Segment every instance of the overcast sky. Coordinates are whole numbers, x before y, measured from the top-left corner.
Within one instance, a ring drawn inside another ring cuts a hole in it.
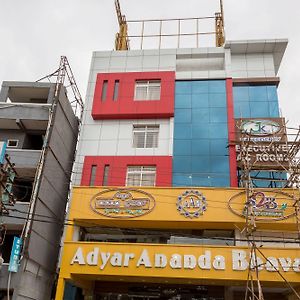
[[[1,36],[0,55],[0,81],[9,80],[34,81],[54,71],[58,66],[60,55],[64,55],[68,57],[83,98],[85,97],[92,50],[112,50],[114,46],[114,39],[118,26],[114,9],[114,0],[0,0],[0,32]],[[253,39],[286,38],[290,41],[279,72],[281,83],[279,88],[280,104],[283,113],[293,126],[298,126],[300,122],[300,38],[299,30],[300,26],[300,0],[224,0],[226,35],[227,40]],[[120,0],[122,12],[130,19],[193,17],[211,15],[218,10],[219,0]]]

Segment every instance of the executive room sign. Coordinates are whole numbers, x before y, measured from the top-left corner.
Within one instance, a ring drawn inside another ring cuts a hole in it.
[[[132,218],[141,216],[150,213],[154,209],[155,205],[155,201],[154,197],[147,192],[135,189],[109,189],[101,192],[97,194],[91,199],[90,204],[91,209],[98,214],[108,217],[113,218]]]
[[[242,158],[249,162],[253,169],[272,169],[281,170],[288,165],[286,155],[289,151],[289,147],[287,143],[287,136],[284,118],[265,118],[261,119],[255,118],[247,118],[243,119],[235,119],[236,144],[237,160],[239,166],[242,166]]]

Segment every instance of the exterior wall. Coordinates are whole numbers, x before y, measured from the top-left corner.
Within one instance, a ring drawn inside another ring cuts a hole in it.
[[[231,76],[230,73],[230,52],[228,49],[220,48],[200,48],[196,49],[177,49],[176,62],[176,79],[179,80],[216,79],[223,79]]]
[[[272,53],[255,53],[251,54],[235,54],[231,56],[231,70],[233,78],[247,78],[260,77],[264,78],[269,77],[274,77],[276,76],[274,63],[274,59]]]
[[[138,115],[131,115],[131,119],[124,120],[118,116],[116,120],[94,120],[92,116],[93,103],[95,95],[97,77],[100,72],[104,77],[104,73],[121,73],[125,76],[125,72],[140,72],[139,76],[143,76],[141,72],[145,72],[149,74],[167,74],[171,80],[168,88],[172,87],[170,93],[174,95],[174,72],[176,68],[176,51],[170,50],[123,51],[95,52],[93,54],[83,118],[82,133],[79,143],[77,155],[74,167],[74,174],[73,183],[78,185],[81,183],[84,160],[85,156],[144,156],[172,156],[173,152],[173,118],[171,117],[174,113],[174,96],[172,102],[168,104],[168,118],[163,119],[159,113],[161,107],[157,106],[154,110],[158,115],[152,115],[137,120]],[[158,147],[150,149],[138,149],[132,147],[132,139],[133,141],[132,129],[135,124],[160,125]],[[169,185],[169,179],[165,183]],[[149,117],[155,117],[150,120]]]
[[[86,186],[90,186],[91,168],[93,166],[97,166],[96,176],[94,185],[99,186],[103,185],[103,174],[105,165],[109,165],[108,183],[106,184],[109,186],[125,186],[126,181],[127,167],[130,166],[140,165],[147,166],[156,166],[156,186],[171,186],[172,176],[172,157],[168,156],[100,156],[86,156],[82,173],[81,185]]]
[[[22,149],[25,144],[26,137],[26,133],[23,132],[19,130],[1,130],[0,133],[0,139],[1,141],[10,140],[18,140],[18,144],[17,147],[13,148],[13,149]]]
[[[286,40],[264,40],[260,41],[228,41],[224,48],[173,49],[94,52],[92,58],[83,123],[83,130],[75,165],[74,184],[81,184],[81,174],[85,156],[104,156],[108,155],[125,156],[137,155],[142,156],[155,155],[173,155],[172,117],[169,121],[169,143],[167,135],[163,136],[164,141],[159,141],[159,147],[154,149],[135,149],[131,147],[131,125],[138,121],[131,119],[126,121],[120,120],[125,117],[129,118],[128,111],[123,112],[123,107],[119,115],[114,115],[116,109],[111,106],[102,113],[98,110],[98,117],[93,113],[93,101],[96,96],[94,91],[97,91],[97,98],[99,98],[100,88],[96,86],[97,76],[111,78],[117,76],[130,76],[135,73],[175,72],[176,81],[185,80],[189,81],[200,80],[223,80],[232,78],[266,78],[276,76],[287,42]],[[183,166],[184,162],[178,167],[184,169],[173,176],[174,185],[179,181],[180,185],[184,184],[220,185],[225,186],[229,184],[229,175],[216,179],[207,178],[212,174],[202,174],[207,171],[208,167],[198,173],[201,175],[197,177],[190,164],[191,158],[187,162],[188,167]],[[174,144],[174,173],[177,168],[176,156],[188,157],[190,152],[192,137],[181,154],[180,146]],[[230,165],[222,168],[223,173],[231,171],[231,185],[236,187],[236,180],[233,180],[235,172],[234,160],[235,152],[231,148]],[[183,109],[190,109],[191,100],[187,97],[186,107],[177,108],[177,114],[183,113]],[[235,115],[244,104],[234,100]],[[270,101],[270,109],[272,113],[276,112],[276,99]],[[96,118],[107,118],[107,111],[110,118],[115,116],[116,120],[93,120],[92,115]],[[226,155],[224,151],[212,155],[221,156]],[[223,143],[229,136],[224,133],[222,137]],[[257,109],[257,104],[251,104],[253,110]],[[140,119],[146,123],[152,124],[152,121]],[[227,99],[232,93],[228,93],[229,88],[227,84]],[[136,114],[134,118],[146,117]],[[231,118],[223,123],[232,123]],[[213,146],[214,151],[219,151],[218,147]],[[176,94],[175,106],[179,100]],[[199,150],[193,144],[195,153]],[[112,86],[110,86],[110,97],[112,94]],[[218,173],[219,171],[210,171],[210,173]],[[214,107],[219,110],[225,107]],[[162,121],[156,119],[155,122],[159,123]],[[229,111],[221,116],[227,116]],[[194,173],[191,179],[189,173]],[[179,132],[175,127],[174,132]],[[181,139],[175,136],[175,140]],[[182,140],[188,139],[185,136]],[[193,169],[198,168],[193,165]],[[221,129],[225,131],[226,127]],[[223,145],[220,149],[224,149]]]
[[[117,119],[148,118],[166,118],[174,116],[174,86],[175,72],[132,72],[130,73],[110,73],[98,74],[96,84],[93,103],[92,116],[95,119]],[[148,101],[134,101],[135,84],[136,80],[161,80],[161,86],[160,99]],[[104,80],[108,83],[106,99],[101,100]],[[117,79],[119,82],[118,95],[117,99],[113,100],[114,92],[114,86]]]
[[[224,80],[216,80],[204,81],[176,81],[176,88],[175,109],[174,126],[174,147],[173,170],[173,186],[229,186],[228,135],[226,89],[226,84]]]
[[[80,156],[93,155],[97,155],[101,156],[106,155],[114,155],[118,156],[133,155],[172,155],[172,147],[170,147],[173,139],[173,129],[172,122],[167,119],[145,119],[141,120],[107,120],[92,122],[92,124],[87,124],[83,125],[80,148]],[[142,148],[133,148],[133,125],[144,125],[159,125],[159,134],[158,147],[146,149]]]
[[[56,220],[56,222],[44,222],[42,223],[34,220],[30,222],[30,226],[28,238],[26,245],[24,258],[21,264],[20,270],[16,276],[18,277],[17,284],[14,288],[13,299],[22,299],[26,298],[35,299],[50,299],[57,266],[57,261],[60,248],[60,243],[65,215],[65,209],[68,197],[69,184],[70,180],[78,131],[78,122],[73,112],[65,93],[65,89],[61,88],[59,98],[54,117],[54,121],[46,151],[45,163],[36,200],[31,204],[34,214],[45,216],[45,218]],[[37,287],[32,290],[32,286]]]

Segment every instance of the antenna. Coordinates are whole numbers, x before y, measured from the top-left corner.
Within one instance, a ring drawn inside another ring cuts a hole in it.
[[[121,14],[121,9],[120,5],[119,0],[115,0],[115,7],[117,15],[119,26],[119,33],[116,34],[115,45],[115,49],[118,50],[129,50],[128,30],[127,22],[126,20],[126,16]]]

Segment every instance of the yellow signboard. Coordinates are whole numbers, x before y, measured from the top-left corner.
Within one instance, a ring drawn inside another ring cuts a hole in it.
[[[74,187],[69,218],[79,223],[96,225],[125,226],[166,228],[231,229],[244,226],[245,222],[245,215],[246,195],[244,189],[224,188],[195,188],[191,189],[177,188],[142,188],[138,189],[118,188],[105,189],[89,187]],[[250,197],[260,229],[296,230],[296,226],[294,200],[297,196],[295,191],[286,189],[285,193],[275,189],[258,190]]]
[[[80,275],[84,276],[93,275],[96,280],[104,276],[148,277],[159,277],[161,280],[175,278],[180,279],[195,279],[212,280],[216,279],[224,281],[246,281],[249,267],[253,267],[257,262],[260,275],[260,280],[268,282],[282,282],[282,278],[277,274],[277,270],[281,272],[289,282],[299,282],[300,278],[300,249],[261,249],[257,256],[257,260],[251,260],[248,248],[232,247],[223,247],[217,246],[213,247],[199,246],[167,245],[139,244],[103,243],[65,243],[63,264],[62,267],[66,276]]]

